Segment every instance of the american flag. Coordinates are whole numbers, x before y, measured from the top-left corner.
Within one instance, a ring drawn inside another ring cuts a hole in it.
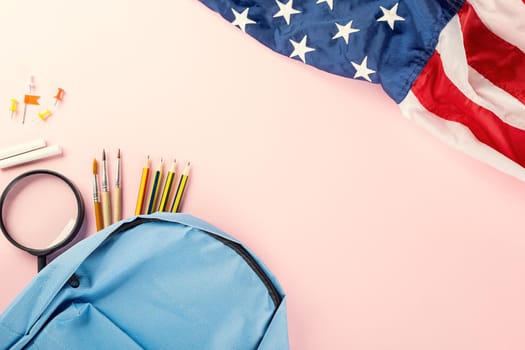
[[[334,74],[380,84],[388,95],[398,103],[404,116],[411,119],[448,144],[517,178],[525,181],[525,0],[367,0],[199,0],[240,29],[277,52]]]

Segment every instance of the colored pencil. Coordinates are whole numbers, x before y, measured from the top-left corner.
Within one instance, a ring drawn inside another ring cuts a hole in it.
[[[176,168],[176,160],[174,160],[170,169],[168,172],[165,182],[163,192],[158,210],[161,211],[165,211],[167,210],[168,202],[170,198],[171,190],[173,184],[173,180],[175,176]]]
[[[156,207],[156,204],[158,196],[160,184],[162,177],[162,172],[163,160],[161,159],[160,163],[155,173],[155,175],[153,179],[153,183],[151,187],[149,203],[147,209],[147,214],[150,214],[155,211]]]
[[[97,231],[103,229],[103,225],[102,210],[101,204],[99,196],[98,181],[98,165],[96,159],[94,159],[93,162],[93,194],[94,208],[96,227]]]
[[[177,212],[180,210],[182,202],[184,192],[187,186],[188,177],[189,177],[190,166],[190,162],[188,162],[181,175],[177,189],[174,201],[171,208],[171,212]]]
[[[122,218],[122,198],[121,175],[121,160],[120,149],[118,149],[116,163],[116,167],[115,186],[113,192],[113,211],[112,209],[113,217],[113,223],[119,222]]]
[[[142,212],[143,207],[144,203],[144,195],[146,190],[149,174],[150,169],[149,166],[149,155],[143,168],[141,180],[137,197],[137,199],[135,211],[135,215],[140,215]]]
[[[111,208],[109,188],[108,183],[107,166],[106,155],[105,150],[103,150],[102,159],[102,187],[101,185],[102,193],[102,207],[103,219],[104,227],[110,226],[112,222],[111,213]]]

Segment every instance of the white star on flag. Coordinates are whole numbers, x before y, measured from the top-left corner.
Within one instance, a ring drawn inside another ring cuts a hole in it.
[[[356,73],[354,74],[354,78],[358,78],[361,77],[365,79],[370,82],[371,82],[371,80],[369,76],[369,74],[375,73],[377,71],[372,70],[367,67],[367,56],[365,56],[365,57],[361,63],[362,64],[358,64],[352,61],[351,62],[351,63],[356,70]]]
[[[389,10],[381,6],[380,7],[383,13],[383,16],[376,20],[379,21],[383,21],[387,22],[392,30],[394,30],[394,27],[395,21],[404,21],[405,19],[397,14],[398,3],[397,3]]]
[[[333,11],[333,0],[317,0],[316,4],[319,4],[325,2],[327,3],[331,11],[332,9]]]
[[[275,0],[277,4],[279,7],[279,11],[272,16],[275,18],[280,17],[284,17],[285,20],[288,26],[290,23],[290,19],[291,15],[300,13],[302,12],[297,10],[293,8],[292,9],[293,4],[293,0],[289,0],[286,4],[282,3],[278,0]]]
[[[232,23],[233,25],[237,25],[243,32],[245,32],[245,28],[247,24],[255,24],[256,22],[248,18],[248,14],[249,8],[247,8],[241,13],[237,12],[234,8],[231,9],[235,17],[234,21]]]
[[[353,33],[360,31],[359,29],[353,28],[352,27],[352,22],[354,21],[350,20],[345,26],[338,24],[340,23],[335,23],[336,27],[337,26],[338,31],[339,32],[334,35],[332,39],[334,40],[338,38],[343,38],[345,41],[347,45],[348,43],[350,34]]]
[[[302,63],[306,63],[305,58],[306,53],[311,52],[316,50],[307,46],[306,47],[307,36],[306,34],[300,42],[296,42],[290,39],[289,40],[294,47],[294,50],[290,56],[291,57],[299,56],[299,58],[304,62]]]

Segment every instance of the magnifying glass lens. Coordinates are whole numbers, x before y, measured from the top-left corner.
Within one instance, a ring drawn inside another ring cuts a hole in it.
[[[31,249],[44,250],[50,248],[67,239],[75,224],[75,220],[79,216],[78,207],[75,196],[68,184],[58,177],[41,174],[37,174],[21,179],[16,183],[6,196],[3,208],[2,218],[5,226],[10,235],[18,244]]]

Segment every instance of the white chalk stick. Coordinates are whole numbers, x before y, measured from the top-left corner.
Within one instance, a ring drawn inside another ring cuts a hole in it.
[[[25,143],[13,146],[0,150],[0,160],[21,154],[41,148],[46,146],[45,140],[41,139],[30,141]]]
[[[42,159],[63,153],[59,145],[52,145],[54,146],[49,146],[15,156],[6,159],[0,160],[0,169],[2,169],[15,166]]]

